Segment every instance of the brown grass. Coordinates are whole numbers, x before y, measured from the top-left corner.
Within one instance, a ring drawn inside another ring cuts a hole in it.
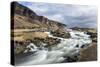
[[[11,38],[15,40],[13,41],[24,41],[29,39],[32,40],[35,38],[43,38],[43,39],[49,36],[47,35],[49,34],[42,32],[29,32],[31,31],[28,32],[28,29],[25,29],[21,30],[23,29],[17,30],[19,29],[15,30],[11,33],[14,34],[14,37]],[[26,30],[27,32],[25,32]]]

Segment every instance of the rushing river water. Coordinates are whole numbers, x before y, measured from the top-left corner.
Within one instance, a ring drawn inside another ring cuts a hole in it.
[[[26,65],[41,64],[47,64],[56,63],[60,63],[66,61],[67,63],[67,60],[69,57],[74,59],[75,58],[79,56],[80,52],[81,49],[85,49],[89,47],[90,45],[91,47],[90,43],[93,41],[90,39],[90,35],[85,34],[87,33],[76,31],[71,31],[73,30],[69,31],[69,32],[71,36],[72,37],[67,39],[63,38],[51,36],[53,35],[48,32],[44,32],[46,33],[50,36],[49,37],[57,38],[61,40],[62,41],[58,44],[50,48],[52,49],[48,50],[48,48],[44,48],[43,46],[41,47],[37,47],[35,44],[31,43],[29,43],[31,44],[26,47],[29,48],[30,48],[30,52],[28,54],[26,49],[25,51],[25,55],[20,56],[20,57],[15,59],[16,62],[14,63],[17,65]],[[41,45],[45,45],[47,44],[43,44]],[[33,46],[34,48],[31,47]],[[39,49],[40,48],[42,49]]]

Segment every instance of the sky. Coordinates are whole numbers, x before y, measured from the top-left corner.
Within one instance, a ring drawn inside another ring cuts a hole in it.
[[[92,5],[91,6],[89,5],[90,6],[86,5],[76,5],[66,4],[62,4],[48,3],[33,2],[26,2],[23,1],[19,2],[19,3],[29,8],[34,11],[37,15],[44,16],[52,20],[58,21],[65,24],[69,27],[76,27],[91,28],[96,28],[97,26],[97,7],[96,7]]]

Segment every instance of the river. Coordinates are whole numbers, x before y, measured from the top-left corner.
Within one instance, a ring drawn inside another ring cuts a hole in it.
[[[27,52],[27,50],[25,50],[25,54],[20,56],[15,59],[15,64],[18,65],[28,65],[43,64],[47,64],[60,63],[64,62],[66,60],[67,63],[67,59],[70,57],[71,58],[76,58],[74,57],[79,56],[80,52],[80,50],[88,48],[90,46],[92,46],[90,44],[92,41],[89,34],[88,36],[87,34],[83,32],[75,31],[72,30],[70,31],[69,32],[71,36],[72,37],[67,39],[65,38],[56,37],[51,34],[49,33],[51,32],[44,32],[46,33],[50,36],[48,37],[57,38],[61,40],[61,41],[60,43],[52,47],[51,46],[51,50],[48,50],[48,48],[44,48],[43,46],[39,47],[38,48],[35,44],[31,43],[26,47],[29,48],[30,48],[30,52]],[[45,45],[47,44],[43,44],[41,45]],[[32,46],[35,48],[30,47]]]

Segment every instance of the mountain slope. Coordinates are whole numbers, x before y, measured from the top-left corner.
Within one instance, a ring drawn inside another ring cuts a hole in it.
[[[11,11],[13,11],[11,15],[13,16],[11,18],[12,22],[10,23],[14,24],[14,29],[33,29],[38,28],[38,29],[42,28],[46,28],[48,30],[55,30],[53,31],[60,29],[64,30],[64,27],[66,27],[66,25],[56,21],[51,20],[43,16],[39,16],[34,12],[30,9],[16,2],[13,2],[12,5],[13,7],[12,8],[13,10]]]

